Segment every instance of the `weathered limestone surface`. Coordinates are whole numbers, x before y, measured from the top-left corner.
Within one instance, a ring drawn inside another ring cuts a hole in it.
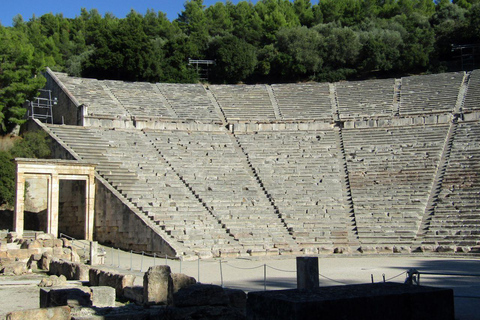
[[[89,273],[90,267],[84,264],[60,260],[53,260],[50,262],[49,273],[50,274],[59,276],[64,275],[68,280],[72,280],[89,281]]]
[[[46,308],[60,306],[68,306],[72,308],[77,308],[83,306],[92,306],[91,293],[90,288],[77,286],[68,288],[63,287],[55,288],[40,288],[40,308]]]
[[[172,304],[173,300],[173,293],[174,289],[173,282],[171,275],[171,271],[169,266],[163,265],[158,266],[150,267],[144,275],[143,283],[144,289],[144,303],[148,305],[151,304],[161,304],[168,305]]]
[[[72,318],[70,314],[71,310],[69,306],[62,306],[60,307],[56,307],[41,309],[37,309],[18,311],[12,312],[6,315],[6,320],[29,320],[33,319],[38,320],[68,320]]]
[[[312,254],[370,252],[402,254],[417,251],[472,252],[479,244],[479,217],[472,197],[478,192],[475,182],[477,151],[468,138],[479,136],[476,127],[480,118],[478,103],[480,73],[476,70],[423,76],[323,84],[236,85],[232,86],[130,83],[77,78],[49,71],[50,82],[62,95],[71,125],[75,109],[77,122],[90,127],[43,125],[61,147],[54,155],[63,158],[75,158],[99,163],[95,230],[99,241],[111,242],[123,247],[185,257],[197,257],[287,254],[297,253]],[[445,138],[452,122],[460,124],[451,141]],[[446,169],[445,180],[436,179]],[[439,167],[440,162],[449,164],[447,168]]]
[[[188,276],[184,274],[174,273],[171,274],[171,275],[173,283],[173,293],[177,292],[181,289],[187,287],[191,285],[196,284],[196,279],[192,277]]]
[[[130,274],[121,274],[114,270],[102,270],[94,268],[89,268],[88,278],[90,286],[108,286],[114,288],[116,293],[117,297],[123,297],[125,288],[133,286],[135,280],[135,276]]]
[[[92,286],[94,287],[90,287],[91,293],[91,295],[92,305],[98,307],[114,307],[115,305],[115,299],[116,295],[115,292],[115,288],[104,286],[96,286],[98,287]]]

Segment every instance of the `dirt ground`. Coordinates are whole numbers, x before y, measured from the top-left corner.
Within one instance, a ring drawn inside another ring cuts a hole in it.
[[[44,274],[29,274],[21,276],[0,276],[0,319],[5,319],[6,314],[12,311],[39,308],[39,287],[37,286],[41,279],[47,275]]]
[[[406,270],[414,268],[423,274],[421,281],[422,285],[451,288],[454,290],[456,319],[461,320],[480,319],[480,275],[480,257],[422,256],[378,256],[342,257],[319,257],[320,279],[320,286],[326,286],[363,283],[370,283],[373,277],[375,282],[382,282],[384,276],[387,281],[404,283]],[[123,251],[106,248],[107,254],[105,267],[117,269],[122,272],[131,273],[137,275],[136,284],[141,286],[143,273],[151,266],[161,264],[168,264],[174,273],[183,273],[196,278],[202,282],[250,291],[289,289],[296,287],[296,262],[294,257],[232,259],[191,261],[166,260],[158,257],[154,258]],[[31,274],[18,277],[0,275],[0,320],[4,319],[9,311],[39,308],[39,289],[37,285],[45,274]],[[460,274],[471,275],[466,277]]]

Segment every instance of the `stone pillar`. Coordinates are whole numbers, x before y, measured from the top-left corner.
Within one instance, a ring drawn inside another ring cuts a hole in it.
[[[144,275],[144,289],[144,304],[149,305],[156,304],[171,305],[173,301],[173,281],[171,275],[171,270],[169,266],[165,265],[157,265],[149,268],[147,272]]]
[[[90,241],[90,263],[88,263],[92,266],[98,265],[98,242],[94,241]]]
[[[94,217],[95,182],[95,176],[93,173],[88,175],[88,178],[86,182],[86,189],[85,196],[86,194],[85,205],[86,210],[85,223],[85,240],[93,241]]]
[[[297,289],[302,290],[308,290],[320,287],[319,286],[319,274],[318,261],[318,257],[296,257],[297,273]]]
[[[25,183],[25,179],[24,175],[17,170],[16,179],[15,207],[14,218],[14,226],[13,226],[18,238],[22,238],[23,233],[24,229],[24,199]]]
[[[59,181],[58,174],[51,174],[49,181],[48,194],[49,203],[48,208],[47,214],[48,218],[47,225],[47,233],[53,234],[56,237],[58,237],[58,228],[59,194]]]

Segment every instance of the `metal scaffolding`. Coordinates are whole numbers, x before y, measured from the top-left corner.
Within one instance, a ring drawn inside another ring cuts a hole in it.
[[[200,80],[203,81],[208,81],[209,75],[209,70],[210,66],[215,64],[215,60],[198,60],[190,59],[189,57],[189,65],[194,65],[195,67]]]
[[[52,98],[52,94],[51,90],[47,90],[39,89],[40,95],[32,100],[34,101],[29,101],[30,106],[29,115],[30,118],[37,119],[45,123],[49,123],[53,124],[53,106],[57,104],[57,98]]]

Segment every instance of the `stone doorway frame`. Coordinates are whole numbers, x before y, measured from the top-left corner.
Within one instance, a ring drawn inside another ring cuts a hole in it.
[[[16,158],[16,180],[14,222],[14,228],[18,238],[22,238],[24,227],[24,212],[25,190],[25,183],[27,178],[47,178],[47,228],[46,232],[58,237],[59,195],[59,191],[60,180],[69,180],[86,181],[85,204],[85,240],[93,241],[94,214],[95,192],[95,164],[72,160]]]

